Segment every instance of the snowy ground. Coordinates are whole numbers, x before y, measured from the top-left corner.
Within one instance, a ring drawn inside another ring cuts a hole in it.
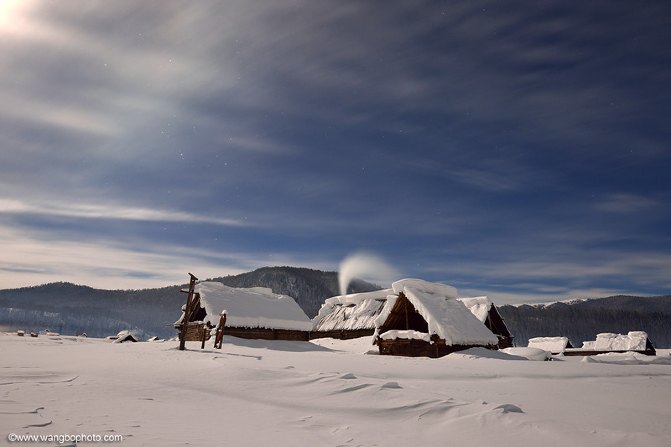
[[[171,446],[482,446],[671,446],[671,357],[667,350],[655,358],[627,355],[600,356],[584,359],[577,357],[547,363],[521,360],[495,352],[475,350],[465,354],[453,354],[441,359],[415,359],[364,354],[371,349],[369,339],[345,341],[322,339],[314,343],[250,341],[226,337],[223,350],[204,349],[194,342],[185,353],[176,349],[178,342],[113,344],[106,340],[61,336],[32,338],[0,333],[0,444],[29,445],[8,442],[8,434],[122,434],[122,445]]]

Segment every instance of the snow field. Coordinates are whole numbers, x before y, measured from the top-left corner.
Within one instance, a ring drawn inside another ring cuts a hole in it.
[[[189,351],[177,351],[177,342],[113,344],[105,340],[61,336],[32,339],[0,334],[0,438],[5,442],[8,433],[52,434],[63,433],[123,434],[123,446],[233,445],[316,446],[486,445],[545,446],[669,446],[671,442],[671,364],[668,353],[651,360],[632,355],[598,356],[584,362],[580,357],[550,362],[533,362],[480,348],[438,359],[394,357],[362,354],[371,351],[370,338],[343,341],[323,339],[308,342],[254,341],[225,337],[223,350],[198,349],[200,343],[187,343]]]

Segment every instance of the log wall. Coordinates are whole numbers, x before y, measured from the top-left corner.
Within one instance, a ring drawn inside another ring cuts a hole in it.
[[[344,340],[370,336],[374,335],[374,329],[360,329],[356,330],[343,330],[321,331],[316,331],[310,332],[310,339],[327,338],[341,339]]]
[[[277,329],[257,328],[231,327],[224,327],[224,336],[232,336],[245,339],[279,340],[302,341],[309,341],[309,331]]]
[[[205,340],[209,340],[211,337],[210,329],[206,328],[203,323],[189,323],[186,330],[185,341],[202,341],[205,334]]]
[[[446,345],[444,341],[440,339],[433,343],[414,339],[403,339],[387,340],[378,338],[376,343],[379,348],[380,355],[391,355],[413,357],[426,357],[435,358],[442,357],[451,353],[471,348],[476,346],[470,345]]]

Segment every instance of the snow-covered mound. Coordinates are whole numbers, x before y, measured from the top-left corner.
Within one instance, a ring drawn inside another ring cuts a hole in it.
[[[529,339],[528,344],[528,348],[536,348],[556,354],[562,353],[569,345],[569,341],[567,337],[537,337]]]
[[[646,344],[648,337],[647,333],[643,331],[630,331],[627,335],[610,333],[601,333],[597,335],[593,348],[598,351],[642,351],[646,349]]]
[[[483,358],[487,359],[508,360],[526,360],[526,357],[519,356],[506,353],[501,350],[494,350],[481,347],[473,347],[465,350],[450,354],[450,357],[455,358],[460,357],[472,359],[479,359]]]
[[[543,361],[552,359],[551,353],[545,350],[537,348],[531,347],[513,347],[509,348],[501,349],[501,352],[514,356],[522,357],[530,360],[539,361]]]

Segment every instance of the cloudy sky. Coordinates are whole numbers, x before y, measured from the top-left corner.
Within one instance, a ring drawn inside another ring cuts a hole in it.
[[[0,287],[7,288],[63,280],[110,288],[161,286],[185,281],[189,271],[202,278],[237,273],[268,265],[291,265],[334,270],[345,256],[362,251],[382,257],[401,275],[448,282],[466,293],[486,293],[503,302],[624,293],[671,294],[671,6],[666,2],[378,2],[301,0],[253,1],[54,1],[4,0],[0,5]]]

